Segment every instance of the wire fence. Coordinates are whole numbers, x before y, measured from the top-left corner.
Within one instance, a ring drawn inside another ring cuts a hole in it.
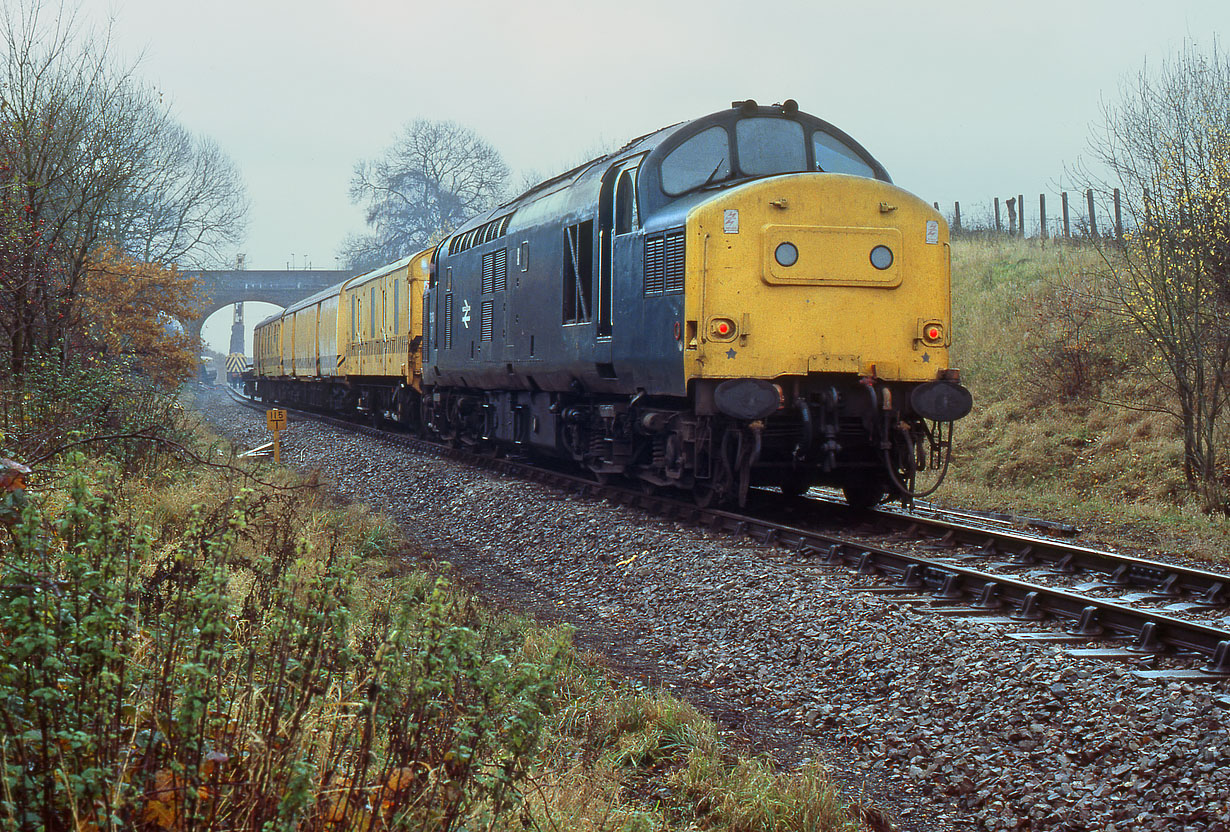
[[[1048,213],[1048,194],[1039,194],[1036,203],[1028,205],[1023,194],[1003,199],[995,196],[991,202],[976,206],[963,217],[960,201],[954,202],[952,211],[947,214],[951,232],[955,236],[993,232],[1015,236],[1037,238],[1123,239],[1124,229],[1123,207],[1119,189],[1115,189],[1106,205],[1099,206],[1095,191],[1089,189],[1070,200],[1068,191],[1058,192],[1058,206],[1052,199]],[[933,206],[940,211],[944,210],[937,201]]]

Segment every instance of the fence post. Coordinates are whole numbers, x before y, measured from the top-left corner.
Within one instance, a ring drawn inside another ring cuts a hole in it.
[[[1091,238],[1097,238],[1097,229],[1095,208],[1094,197],[1094,193],[1092,189],[1087,189],[1086,195],[1087,199],[1089,224],[1089,234]]]
[[[1018,205],[1019,235],[1023,238],[1025,238],[1025,212],[1023,195],[1018,195],[1017,199]]]
[[[959,200],[954,203],[954,231],[961,232],[961,217]]]
[[[994,203],[995,229],[997,233],[1002,232],[1000,202],[999,198],[995,196]]]
[[[1016,202],[1015,198],[1007,198],[1006,205],[1008,213],[1008,219],[1009,235],[1015,235],[1017,227],[1016,208]]]
[[[1121,208],[1121,196],[1119,188],[1115,188],[1113,194],[1114,203],[1115,221],[1116,237],[1120,244],[1123,240],[1123,232]]]
[[[1068,195],[1066,191],[1061,194],[1062,207],[1063,235],[1066,238],[1070,238],[1070,225],[1069,218]]]
[[[1044,239],[1048,238],[1047,227],[1046,202],[1045,194],[1039,194],[1040,220],[1040,237]]]

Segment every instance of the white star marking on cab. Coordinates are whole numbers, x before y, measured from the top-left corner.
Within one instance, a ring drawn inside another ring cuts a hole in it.
[[[465,300],[462,307],[463,315],[461,320],[465,327],[468,328],[470,321],[470,313],[471,307],[467,300]]]

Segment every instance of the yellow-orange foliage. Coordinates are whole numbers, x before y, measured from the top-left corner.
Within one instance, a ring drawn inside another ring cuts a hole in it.
[[[159,386],[172,387],[192,377],[196,370],[196,345],[189,336],[172,330],[171,321],[196,317],[203,304],[199,280],[182,274],[174,267],[136,261],[113,245],[107,245],[94,252],[87,263],[82,304],[85,337],[103,354],[111,356],[126,355],[132,357],[138,369]]]

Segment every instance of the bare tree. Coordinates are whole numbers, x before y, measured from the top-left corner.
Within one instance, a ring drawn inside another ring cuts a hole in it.
[[[470,129],[449,121],[432,121],[419,118],[405,125],[392,146],[378,159],[358,162],[351,185],[351,201],[364,204],[371,233],[351,238],[344,244],[342,255],[355,268],[372,267],[402,258],[440,239],[463,222],[499,202],[510,172],[498,151]]]
[[[227,155],[212,140],[193,135],[176,123],[166,123],[150,143],[140,164],[144,173],[122,192],[109,217],[113,239],[121,242],[127,251],[142,261],[198,268],[229,261],[232,249],[242,241],[248,207],[241,173]]]
[[[133,67],[118,66],[111,56],[109,33],[84,30],[71,7],[28,0],[0,12],[0,237],[0,319],[10,372],[19,375],[33,352],[52,353],[79,322],[78,295],[89,254],[104,242],[115,244],[145,260],[192,264],[240,235],[246,209],[242,186],[233,167],[213,144],[194,139],[179,126],[154,90],[136,80]]]
[[[1207,510],[1230,512],[1230,504],[1218,477],[1218,436],[1230,388],[1230,60],[1214,46],[1208,55],[1190,43],[1155,70],[1147,66],[1123,89],[1120,102],[1104,107],[1104,124],[1091,138],[1092,155],[1110,173],[1101,181],[1102,190],[1119,189],[1132,224],[1122,247],[1104,246],[1103,253],[1112,300],[1157,357],[1141,369],[1152,371],[1167,395],[1167,407],[1182,425],[1185,477],[1190,488],[1201,496]]]

